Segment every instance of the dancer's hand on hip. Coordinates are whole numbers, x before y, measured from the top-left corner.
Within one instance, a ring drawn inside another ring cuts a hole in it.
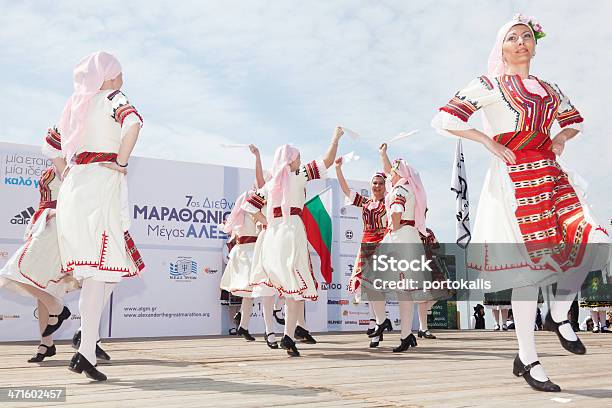
[[[127,169],[118,165],[117,163],[111,162],[113,163],[110,162],[106,163],[101,163],[101,166],[104,167],[111,169],[123,174],[127,174]]]

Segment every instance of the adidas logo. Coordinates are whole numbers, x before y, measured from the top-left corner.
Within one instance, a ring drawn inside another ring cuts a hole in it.
[[[11,219],[11,224],[18,225],[23,225],[28,224],[30,220],[35,213],[35,209],[32,207],[28,207],[27,209],[22,211]]]

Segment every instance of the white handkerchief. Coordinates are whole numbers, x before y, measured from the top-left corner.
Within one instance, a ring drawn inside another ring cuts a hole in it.
[[[354,140],[361,138],[361,135],[354,131],[348,128],[344,127],[342,127],[342,128],[346,134]]]
[[[349,163],[352,161],[358,161],[360,158],[360,156],[356,155],[354,151],[352,151],[342,156],[342,163],[344,164]]]
[[[226,148],[248,148],[249,146],[249,144],[220,144],[221,147]]]
[[[408,137],[414,134],[419,132],[418,128],[409,132],[402,132],[390,140],[389,140],[388,144],[395,142]]]

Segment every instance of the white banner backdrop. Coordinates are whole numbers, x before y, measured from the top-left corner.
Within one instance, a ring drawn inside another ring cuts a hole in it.
[[[220,224],[233,207],[235,198],[253,184],[254,170],[135,157],[131,160],[128,178],[132,224],[130,230],[148,268],[139,278],[128,279],[118,284],[104,313],[101,328],[101,337],[146,337],[221,334],[224,310],[219,301],[219,283],[222,273],[222,249],[227,237],[220,229]],[[356,305],[347,290],[350,271],[359,247],[362,226],[359,209],[344,205],[344,200],[335,179],[308,183],[307,198],[330,186],[334,189],[333,218],[334,238],[332,253],[334,270],[332,284],[326,284],[319,275],[319,301],[306,303],[306,318],[308,329],[314,332],[332,330],[365,330],[369,317],[366,305]],[[0,268],[22,243],[24,230],[39,202],[38,177],[51,163],[42,157],[38,146],[0,143]],[[7,289],[0,289],[0,341],[31,340],[38,338],[38,327],[35,316],[35,300],[15,295]],[[78,291],[66,296],[65,300],[74,315],[58,332],[57,338],[70,338],[79,325]],[[260,305],[256,302],[250,330],[256,334],[264,331]],[[350,182],[351,187],[368,190],[368,182]],[[319,260],[313,252],[313,265],[318,271]]]

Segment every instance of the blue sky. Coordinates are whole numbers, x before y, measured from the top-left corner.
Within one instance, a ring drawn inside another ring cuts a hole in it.
[[[71,70],[80,57],[97,50],[107,50],[118,56],[124,68],[125,92],[142,113],[146,122],[135,153],[142,156],[239,166],[252,162],[248,153],[220,148],[220,143],[255,143],[260,146],[265,164],[269,164],[274,147],[288,141],[299,146],[305,159],[322,155],[335,125],[345,125],[368,137],[360,141],[342,140],[341,152],[356,151],[363,160],[344,169],[348,178],[365,179],[379,167],[376,149],[379,142],[407,130],[418,128],[422,132],[390,148],[392,156],[403,156],[420,170],[429,196],[429,223],[444,240],[453,238],[454,199],[448,188],[455,141],[436,134],[428,125],[437,108],[474,77],[484,73],[487,58],[498,28],[517,12],[538,17],[548,36],[540,42],[531,73],[559,84],[586,118],[584,134],[567,145],[564,160],[590,182],[589,199],[601,221],[612,217],[612,197],[610,192],[612,137],[608,122],[612,86],[609,80],[612,3],[589,4],[564,1],[527,2],[391,1],[268,2],[106,1],[13,2],[1,0],[0,35],[3,44],[0,60],[4,96],[1,100],[0,141],[39,144],[47,127],[55,122],[71,89]],[[488,162],[488,153],[481,146],[466,142],[465,149],[473,212]],[[472,122],[480,128],[479,117]]]

